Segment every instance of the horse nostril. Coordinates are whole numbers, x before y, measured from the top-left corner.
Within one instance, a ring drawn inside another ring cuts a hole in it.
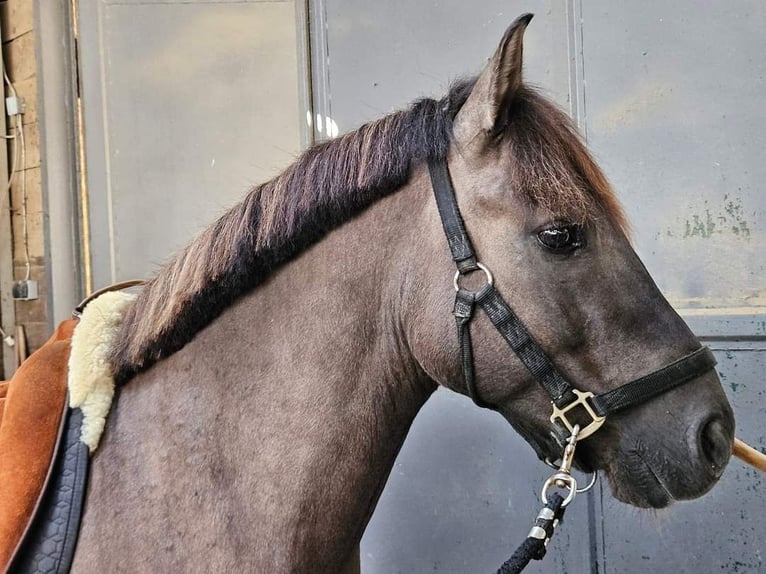
[[[701,428],[699,438],[699,447],[702,460],[707,463],[712,474],[720,477],[731,455],[733,438],[727,427],[720,418],[716,417],[708,420]]]

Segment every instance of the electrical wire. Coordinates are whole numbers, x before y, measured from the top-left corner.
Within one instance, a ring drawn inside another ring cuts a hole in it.
[[[18,131],[19,137],[19,146],[21,149],[21,168],[22,208],[23,248],[24,246],[25,268],[25,280],[29,281],[31,274],[31,267],[29,250],[28,227],[28,215],[27,208],[28,198],[26,186],[26,153],[23,127],[21,115],[17,115],[16,120],[20,127]]]
[[[15,133],[11,136],[3,136],[10,140],[13,140],[13,154],[11,159],[10,174],[9,178],[7,182],[4,190],[4,194],[7,194],[10,190],[15,176],[19,153],[19,145],[15,142],[18,138],[18,128],[14,125],[13,129]]]
[[[28,222],[28,199],[26,185],[26,151],[22,113],[14,114],[14,122],[15,134],[3,136],[5,139],[14,140],[12,160],[10,174],[4,193],[9,193],[18,169],[17,164],[20,149],[21,161],[21,195],[22,241],[24,250],[25,280],[29,280],[31,275],[31,263],[29,251]],[[16,90],[8,75],[3,61],[2,68],[3,78],[12,97],[19,101]]]

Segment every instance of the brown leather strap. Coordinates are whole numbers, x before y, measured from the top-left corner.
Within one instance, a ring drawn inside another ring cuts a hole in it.
[[[127,281],[118,282],[98,290],[87,297],[77,306],[73,312],[74,317],[79,318],[82,312],[89,303],[103,294],[108,292],[124,290],[130,288],[146,284],[144,280],[125,280]]]

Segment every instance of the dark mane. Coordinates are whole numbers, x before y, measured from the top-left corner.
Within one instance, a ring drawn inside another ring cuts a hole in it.
[[[147,284],[127,313],[111,356],[116,382],[123,383],[161,359],[175,353],[238,298],[266,280],[272,271],[378,200],[404,186],[415,164],[447,156],[451,140],[453,119],[466,100],[476,80],[456,83],[442,100],[422,99],[408,107],[328,142],[313,146],[278,177],[251,190],[245,198],[196,238]],[[602,173],[589,156],[567,116],[531,89],[521,88],[514,101],[513,120],[506,136],[516,159],[513,176],[529,200],[552,209],[559,207],[584,213],[586,205],[594,199],[623,226],[625,221]]]
[[[405,185],[413,164],[445,157],[449,148],[453,118],[467,98],[474,80],[456,83],[442,100],[422,99],[403,110],[367,124],[338,138],[311,147],[293,164],[279,176],[251,190],[243,200],[202,233],[148,283],[128,312],[116,340],[111,359],[116,381],[121,383],[181,348],[237,298],[263,282],[275,268],[289,260],[377,200]]]

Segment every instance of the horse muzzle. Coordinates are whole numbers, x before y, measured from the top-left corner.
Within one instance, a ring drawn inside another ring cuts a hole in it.
[[[690,424],[687,433],[681,433],[679,428],[673,429],[671,424],[658,424],[654,430],[635,434],[626,429],[621,435],[616,456],[608,462],[606,469],[615,498],[639,507],[662,508],[677,500],[688,500],[697,498],[708,492],[721,477],[732,455],[734,440],[734,420],[728,404],[723,404],[720,411],[698,417],[697,422]],[[675,424],[684,425],[684,419],[680,418]]]

